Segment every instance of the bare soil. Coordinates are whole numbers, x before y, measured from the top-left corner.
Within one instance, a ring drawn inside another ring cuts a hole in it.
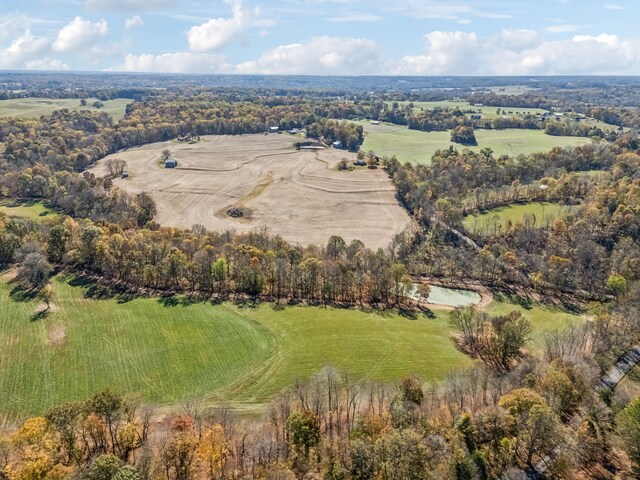
[[[197,144],[184,144],[171,141],[152,144],[119,152],[100,161],[90,170],[97,175],[109,174],[105,162],[116,158],[127,161],[130,178],[113,180],[116,185],[132,193],[147,192],[154,198],[158,208],[157,220],[161,225],[188,228],[198,224],[215,231],[231,230],[245,232],[267,228],[271,234],[278,234],[288,241],[304,245],[325,243],[331,235],[341,235],[347,242],[357,238],[370,248],[386,247],[394,235],[409,227],[411,220],[396,200],[394,187],[383,170],[359,169],[351,171],[338,171],[335,166],[343,158],[354,160],[353,153],[332,149],[297,151],[294,147],[295,138],[285,134],[266,135],[206,136]],[[178,168],[166,170],[160,161],[161,152],[167,148],[178,162]],[[243,217],[234,218],[226,213],[231,208],[243,209]]]

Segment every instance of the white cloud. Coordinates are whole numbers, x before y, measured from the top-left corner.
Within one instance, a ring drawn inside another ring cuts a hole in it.
[[[145,11],[154,10],[166,7],[170,7],[176,5],[176,0],[85,0],[84,4],[86,8],[93,10],[134,11]]]
[[[434,31],[424,36],[427,42],[427,51],[425,55],[411,56],[406,56],[396,63],[392,70],[393,74],[408,75],[466,75],[475,73],[480,63],[480,48],[477,34],[473,32],[469,33],[460,31],[450,32]]]
[[[376,22],[380,21],[384,19],[384,17],[376,15],[365,13],[353,13],[344,15],[328,17],[327,20],[332,23],[348,23],[371,22]]]
[[[544,75],[619,74],[626,74],[637,75],[640,71],[638,67],[640,60],[640,42],[636,40],[624,40],[615,35],[601,34],[597,36],[577,35],[570,39],[544,42],[533,48],[520,52],[507,50],[492,52],[488,57],[488,62],[492,67],[491,74],[506,75],[519,75],[540,74]]]
[[[610,10],[626,10],[626,7],[621,5],[616,4],[612,4],[608,3],[610,4],[605,4],[604,3],[603,8]]]
[[[384,73],[385,69],[384,61],[381,50],[373,40],[357,38],[323,36],[312,38],[308,43],[283,45],[265,52],[258,60],[243,63],[237,66],[237,72],[247,74],[255,73],[266,74],[303,74],[350,75]]]
[[[138,15],[135,15],[131,17],[126,19],[124,23],[124,28],[127,29],[137,26],[143,26],[144,22],[142,18]]]
[[[446,2],[437,0],[396,0],[390,3],[386,10],[392,13],[398,13],[413,18],[435,20],[445,20],[454,21],[458,23],[467,23],[469,16],[499,20],[512,18],[511,14],[504,11],[504,5],[499,13],[480,9],[474,7],[471,2],[450,1]]]
[[[540,43],[539,33],[534,30],[524,29],[504,29],[488,43],[488,47],[496,47],[511,50],[516,52],[535,47]]]
[[[552,33],[568,33],[577,31],[579,29],[588,27],[585,25],[577,25],[564,23],[561,24],[549,26],[545,28],[546,31]]]
[[[8,47],[0,49],[0,68],[6,69],[11,68],[27,68],[48,55],[50,50],[50,43],[48,39],[34,36],[28,28],[24,33],[14,39]]]
[[[0,41],[25,31],[25,29],[29,28],[31,23],[29,19],[26,15],[17,13],[10,13],[0,16]]]
[[[596,35],[576,35],[568,39],[550,41],[541,39],[536,31],[520,29],[504,29],[498,34],[486,39],[480,38],[476,33],[454,32],[432,32],[426,35],[427,49],[424,55],[406,56],[399,61],[389,63],[388,73],[406,75],[581,75],[585,74],[604,75],[636,75],[640,73],[640,40],[621,38],[615,35],[604,34]]]
[[[137,72],[192,73],[223,73],[229,70],[225,57],[221,55],[187,52],[176,52],[158,55],[148,54],[134,55],[129,53],[125,58],[124,63],[107,70],[114,71]]]
[[[242,0],[228,0],[232,7],[232,18],[217,18],[211,19],[200,25],[191,27],[187,34],[191,52],[208,52],[218,50],[228,44],[252,26],[260,25],[264,26],[263,22],[258,21],[259,9],[255,8],[251,9],[244,7]]]
[[[52,49],[57,52],[68,52],[86,48],[94,43],[98,38],[107,36],[108,30],[107,22],[103,20],[93,23],[78,16],[72,21],[61,29],[52,45]]]

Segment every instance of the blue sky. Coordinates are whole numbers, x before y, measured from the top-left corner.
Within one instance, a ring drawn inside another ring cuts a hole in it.
[[[590,0],[488,1],[393,0],[66,0],[0,0],[0,69],[49,69],[205,73],[466,75],[640,74],[640,4],[631,0],[594,1]]]

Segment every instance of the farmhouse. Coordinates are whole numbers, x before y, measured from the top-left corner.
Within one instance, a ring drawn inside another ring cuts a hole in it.
[[[269,128],[269,132],[272,133],[278,133],[279,131],[279,127],[277,126],[272,126]]]
[[[165,168],[176,168],[178,163],[177,160],[170,158],[169,158],[165,160],[164,163]]]

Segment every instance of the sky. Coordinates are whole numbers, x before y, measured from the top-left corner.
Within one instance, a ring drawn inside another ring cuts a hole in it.
[[[540,0],[535,1],[501,0],[203,0],[0,0],[0,69],[156,72],[180,73],[366,75],[640,75],[640,3],[636,0]]]

